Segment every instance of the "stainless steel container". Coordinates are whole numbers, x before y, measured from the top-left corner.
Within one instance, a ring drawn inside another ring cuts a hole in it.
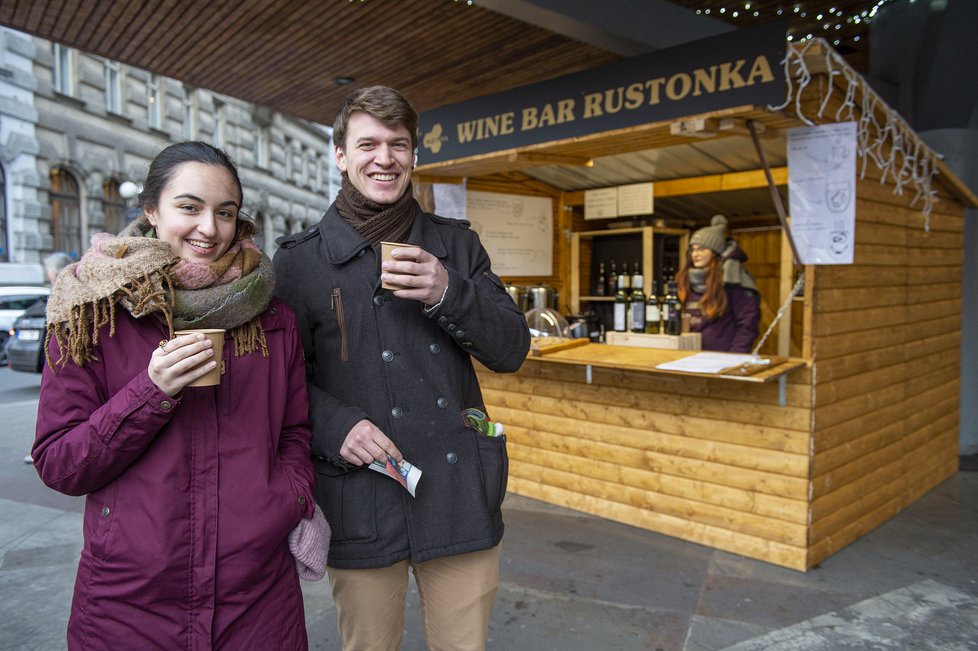
[[[556,289],[548,285],[535,285],[528,288],[529,304],[529,309],[550,309],[557,310],[557,293]]]
[[[520,311],[525,313],[529,309],[527,288],[526,287],[509,283],[506,283],[506,291],[518,306]]]

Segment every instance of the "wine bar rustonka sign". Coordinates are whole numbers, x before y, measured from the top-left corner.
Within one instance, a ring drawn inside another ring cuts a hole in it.
[[[419,166],[533,145],[708,112],[732,106],[778,104],[784,100],[785,82],[783,66],[786,50],[786,24],[779,23],[741,30],[631,58],[607,65],[425,112],[420,115],[421,144],[418,154]]]

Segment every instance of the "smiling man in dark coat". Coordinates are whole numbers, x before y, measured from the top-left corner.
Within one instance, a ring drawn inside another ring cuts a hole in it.
[[[525,358],[530,343],[526,321],[491,268],[488,255],[468,223],[425,213],[413,198],[411,177],[417,143],[417,113],[395,89],[377,86],[356,90],[341,108],[334,125],[335,155],[344,180],[339,195],[317,226],[281,239],[274,261],[278,279],[276,293],[294,309],[303,335],[313,426],[313,456],[318,475],[317,498],[333,529],[328,568],[344,649],[397,649],[401,641],[409,567],[413,569],[420,592],[428,646],[435,649],[484,649],[497,584],[503,525],[501,514],[508,465],[504,437],[490,437],[465,427],[461,413],[466,408],[486,409],[470,358],[497,372],[516,372]],[[366,469],[373,460],[386,461],[388,454],[399,462],[405,458],[423,472],[414,498],[390,477]],[[405,243],[393,251],[393,261],[380,262],[380,241]],[[384,289],[381,282],[402,288]]]

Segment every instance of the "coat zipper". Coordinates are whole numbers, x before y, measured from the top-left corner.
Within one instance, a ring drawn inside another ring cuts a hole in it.
[[[341,288],[333,288],[331,298],[331,308],[336,312],[340,335],[341,347],[340,358],[342,362],[348,361],[347,334],[346,330],[345,317],[341,293]]]

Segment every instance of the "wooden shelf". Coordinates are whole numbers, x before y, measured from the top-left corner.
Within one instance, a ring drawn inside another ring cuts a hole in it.
[[[583,231],[573,233],[571,243],[571,288],[569,305],[574,313],[581,312],[581,302],[608,303],[615,301],[613,296],[580,295],[582,287],[590,289],[591,241],[598,238],[628,237],[639,238],[641,242],[641,269],[646,284],[643,291],[648,292],[653,278],[653,243],[655,234],[672,235],[680,237],[680,251],[684,251],[688,243],[689,232],[687,230],[668,227],[660,228],[649,226],[627,228]]]

